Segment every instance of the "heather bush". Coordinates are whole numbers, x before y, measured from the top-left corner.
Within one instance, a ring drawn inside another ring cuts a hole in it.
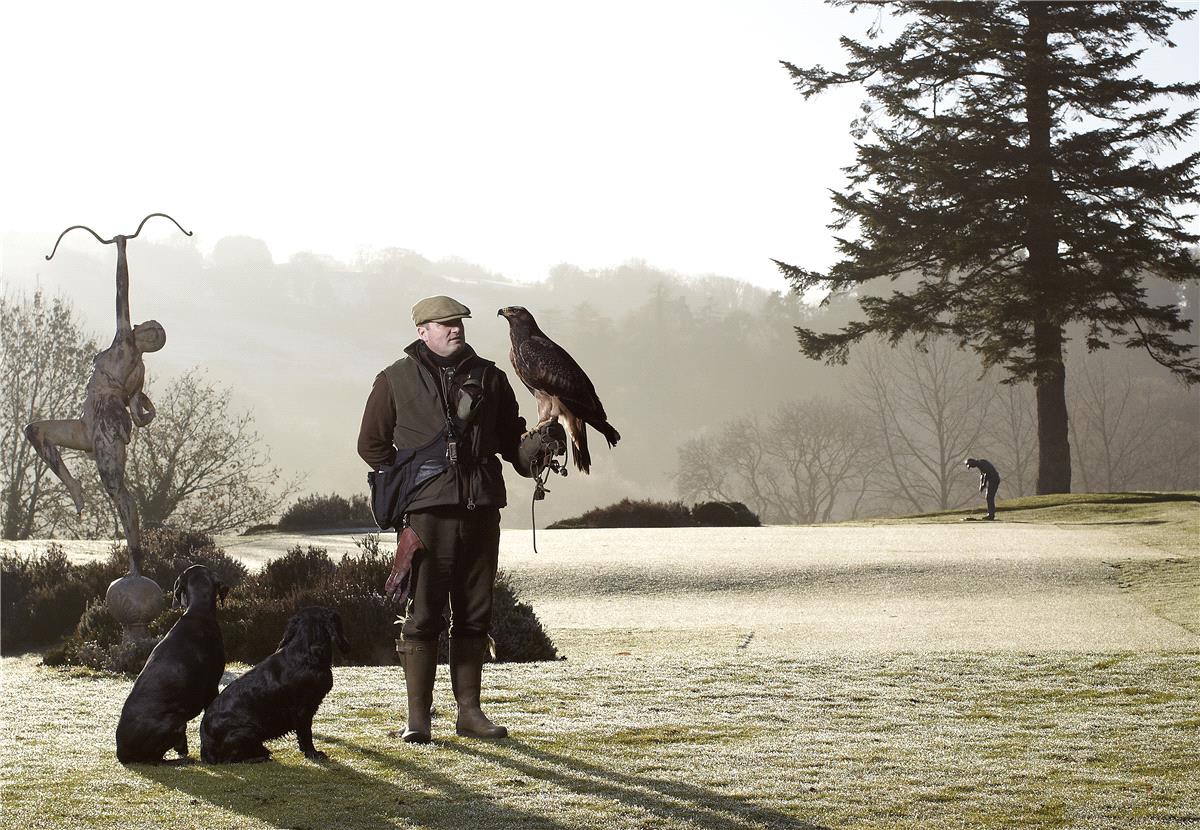
[[[188,567],[195,564],[206,565],[220,581],[233,588],[241,584],[250,575],[246,566],[217,547],[212,536],[206,533],[164,527],[144,531],[142,537],[142,574],[156,581],[165,591],[170,592],[178,576]],[[124,573],[129,559],[123,548],[115,548],[110,557],[110,564]]]
[[[71,632],[79,621],[90,601],[103,596],[109,583],[120,575],[120,571],[98,563],[81,566],[71,565],[60,545],[50,542],[43,554],[24,557],[12,552],[0,553],[0,636],[0,651],[7,654],[49,643]]]
[[[711,526],[725,527],[736,526],[760,526],[759,518],[742,502],[704,502],[689,508],[680,502],[665,502],[648,499],[644,500],[633,500],[626,498],[615,504],[591,510],[577,517],[560,520],[549,525],[549,529],[610,528],[645,528]]]
[[[390,573],[395,553],[390,550],[381,550],[379,546],[379,535],[370,534],[355,541],[359,554],[346,554],[339,563],[333,576],[337,589],[352,595],[365,595],[378,591],[385,582]]]
[[[634,528],[657,527],[685,527],[694,526],[695,522],[688,508],[680,502],[666,502],[651,500],[633,500],[626,498],[615,504],[591,510],[578,517],[562,520],[548,525],[551,529],[584,528]]]
[[[761,526],[760,518],[742,502],[711,501],[695,504],[690,511],[696,524],[703,527],[756,527]]]
[[[260,595],[276,598],[285,597],[295,592],[316,587],[333,576],[337,568],[325,548],[311,546],[303,547],[296,545],[288,550],[285,555],[267,562],[262,569],[251,577],[245,593],[252,595]]]
[[[218,607],[217,616],[222,632],[227,662],[256,663],[277,649],[288,619],[302,608],[317,605],[331,608],[339,612],[352,651],[344,655],[334,649],[335,664],[378,665],[396,662],[394,648],[404,607],[381,593],[392,563],[392,552],[380,549],[378,535],[369,535],[357,541],[359,551],[335,563],[324,548],[296,546],[232,588],[224,606]],[[150,636],[136,643],[122,644],[120,628],[100,600],[96,599],[77,616],[74,633],[61,645],[45,655],[47,665],[72,664],[113,671],[139,672],[152,647],[182,615],[183,609],[167,609],[147,627]],[[496,583],[493,631],[499,661],[557,660],[557,653],[529,604],[520,602],[506,576],[501,572]],[[161,551],[188,550],[219,564],[225,555],[221,550],[180,537],[171,545],[163,543]],[[446,648],[443,636],[440,653],[445,660]],[[166,555],[155,554],[156,561],[164,560]],[[186,555],[178,563],[192,563]]]
[[[527,662],[553,660],[559,659],[558,652],[539,621],[532,607],[520,600],[506,573],[500,571],[497,576],[494,595],[492,634],[495,644],[497,662]]]
[[[278,524],[279,530],[297,530],[354,527],[373,527],[375,524],[366,495],[358,494],[348,499],[337,494],[328,495],[311,495],[300,498],[283,513]]]
[[[108,610],[107,606],[103,599],[98,598],[90,602],[75,628],[75,632],[82,641],[89,642],[104,647],[110,647],[119,643],[122,638],[122,631],[121,626]]]

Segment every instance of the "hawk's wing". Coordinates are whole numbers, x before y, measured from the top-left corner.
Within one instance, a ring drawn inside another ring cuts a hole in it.
[[[513,363],[518,375],[527,387],[558,397],[578,416],[587,420],[598,416],[602,421],[606,418],[603,407],[588,376],[572,357],[560,346],[544,336],[532,335],[520,343],[519,347],[513,349]]]

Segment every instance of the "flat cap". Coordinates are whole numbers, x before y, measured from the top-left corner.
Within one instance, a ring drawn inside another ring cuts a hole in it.
[[[425,298],[418,301],[412,308],[412,316],[415,325],[421,325],[428,322],[435,322],[444,323],[471,316],[470,309],[452,298],[440,295]]]

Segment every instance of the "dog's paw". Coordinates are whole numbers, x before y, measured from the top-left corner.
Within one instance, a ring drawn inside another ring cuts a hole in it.
[[[312,750],[314,751],[304,753],[305,757],[310,761],[321,762],[328,760],[328,756],[325,752],[318,750]]]

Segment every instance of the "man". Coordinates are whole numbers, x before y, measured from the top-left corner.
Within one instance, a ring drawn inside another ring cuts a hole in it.
[[[967,458],[964,463],[969,468],[977,468],[980,472],[980,482],[979,491],[984,492],[986,488],[987,508],[988,512],[985,519],[991,521],[995,519],[995,497],[1000,481],[1000,477],[994,465],[985,459]]]
[[[553,450],[557,437],[553,429],[525,435],[525,425],[506,374],[467,345],[463,319],[470,317],[470,309],[450,297],[436,296],[419,300],[411,310],[418,338],[405,349],[405,355],[377,375],[365,408],[358,440],[358,454],[376,470],[392,464],[398,449],[428,447],[432,441],[445,441],[445,469],[425,482],[415,494],[407,509],[407,522],[419,538],[423,548],[414,556],[400,651],[405,674],[408,714],[403,741],[426,744],[431,738],[430,712],[436,668],[438,638],[443,627],[447,599],[450,607],[450,675],[458,708],[456,730],[459,735],[492,738],[506,737],[507,728],[494,724],[480,709],[481,668],[487,654],[500,535],[500,510],[507,502],[499,454],[528,478]]]

